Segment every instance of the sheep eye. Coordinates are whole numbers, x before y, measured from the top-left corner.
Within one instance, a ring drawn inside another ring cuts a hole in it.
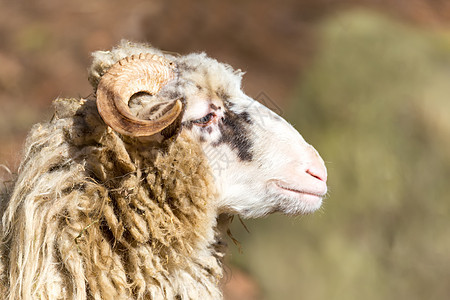
[[[210,113],[199,119],[192,121],[195,124],[201,126],[206,126],[210,124],[213,120],[215,116],[215,114],[214,113]]]

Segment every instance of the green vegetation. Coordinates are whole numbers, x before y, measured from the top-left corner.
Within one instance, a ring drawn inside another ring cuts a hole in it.
[[[362,11],[353,11],[325,20],[320,30],[320,50],[309,70],[305,71],[294,94],[292,114],[285,115],[303,135],[321,154],[328,166],[330,194],[321,211],[310,216],[291,219],[281,216],[271,216],[263,220],[245,221],[252,234],[247,234],[238,221],[233,224],[232,232],[242,244],[244,255],[233,250],[232,262],[251,273],[261,285],[266,299],[449,299],[450,287],[447,282],[450,275],[450,40],[448,33],[429,31],[393,21],[378,15]]]

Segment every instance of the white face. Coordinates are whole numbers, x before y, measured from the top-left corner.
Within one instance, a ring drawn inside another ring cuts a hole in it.
[[[258,102],[245,95],[241,89],[241,73],[202,54],[193,54],[177,59],[177,79],[165,87],[165,91],[160,94],[172,99],[182,96],[186,105],[182,120],[182,129],[201,145],[215,178],[219,196],[217,202],[219,213],[233,213],[248,218],[258,217],[277,212],[293,215],[313,212],[319,208],[327,191],[327,172],[323,161],[315,149],[305,141],[299,133],[282,118]]]
[[[183,121],[186,130],[190,130],[194,139],[200,143],[209,162],[219,190],[218,212],[235,213],[247,218],[260,217],[276,211],[291,215],[309,213],[318,210],[327,191],[327,172],[323,161],[315,149],[305,141],[299,133],[283,119],[261,104],[241,93],[238,97],[225,100],[209,95],[208,100],[199,93],[188,105]]]
[[[194,54],[183,56],[168,56],[174,67],[174,78],[170,81],[155,95],[143,94],[136,94],[129,104],[132,113],[141,119],[153,119],[165,113],[175,99],[181,99],[184,108],[181,121],[181,128],[201,145],[214,176],[219,196],[217,202],[219,212],[236,213],[244,217],[259,217],[274,212],[280,212],[293,215],[313,212],[319,208],[327,191],[327,172],[323,161],[315,149],[307,143],[297,131],[283,119],[267,108],[245,95],[241,89],[241,71],[235,71],[228,65],[220,63],[202,53]],[[166,135],[162,133],[151,137],[151,141],[161,141]]]

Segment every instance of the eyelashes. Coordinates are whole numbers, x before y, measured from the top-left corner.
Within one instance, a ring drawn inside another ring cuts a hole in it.
[[[196,125],[204,127],[209,125],[213,122],[216,117],[216,114],[214,113],[208,113],[208,114],[201,118],[196,120],[193,120],[192,123]]]

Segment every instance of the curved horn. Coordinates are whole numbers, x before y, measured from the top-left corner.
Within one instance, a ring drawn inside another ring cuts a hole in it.
[[[97,89],[97,107],[100,114],[105,123],[118,132],[125,135],[138,137],[141,136],[150,136],[159,132],[174,122],[179,115],[182,109],[182,105],[180,100],[176,100],[173,107],[166,113],[154,120],[145,120],[135,117],[130,111],[128,104],[131,97],[137,93],[144,92],[154,95],[170,80],[174,77],[172,63],[160,56],[149,54],[140,54],[124,58],[115,64],[102,76]]]

